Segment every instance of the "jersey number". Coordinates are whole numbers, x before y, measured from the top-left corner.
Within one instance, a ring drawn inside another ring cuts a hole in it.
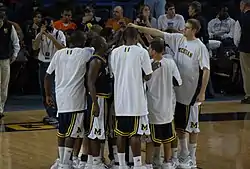
[[[124,50],[124,52],[129,52],[130,51],[130,47],[126,47]]]
[[[67,50],[66,53],[68,55],[70,55],[74,52],[71,50]]]

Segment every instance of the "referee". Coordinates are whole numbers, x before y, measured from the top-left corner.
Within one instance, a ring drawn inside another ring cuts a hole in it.
[[[241,18],[235,24],[234,42],[237,47],[238,45],[238,48],[240,52],[240,61],[241,69],[243,80],[244,89],[245,93],[245,98],[242,100],[241,101],[242,104],[250,104],[250,47],[249,49],[250,40],[250,0],[242,0],[240,3],[240,9],[242,13]]]

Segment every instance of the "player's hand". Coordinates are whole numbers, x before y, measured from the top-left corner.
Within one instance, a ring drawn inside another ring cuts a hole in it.
[[[11,64],[16,61],[17,57],[13,56],[10,58],[10,64]]]
[[[137,28],[137,25],[133,24],[134,23],[130,23],[126,26],[131,27]]]
[[[94,103],[93,108],[93,114],[95,117],[99,117],[99,111],[100,111],[98,103]]]
[[[55,104],[53,99],[52,96],[46,96],[46,104],[51,107],[55,107]]]
[[[152,64],[152,70],[154,71],[159,68],[161,67],[161,63],[157,61],[153,61],[155,62],[152,62],[151,66]]]
[[[46,30],[46,26],[44,25],[42,25],[41,28],[40,32],[43,34]]]
[[[197,100],[196,101],[201,103],[205,101],[205,93],[199,93],[198,97],[197,95]]]

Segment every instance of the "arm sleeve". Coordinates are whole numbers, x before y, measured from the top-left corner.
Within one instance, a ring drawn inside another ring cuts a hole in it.
[[[234,40],[234,44],[238,47],[240,41],[241,35],[241,27],[239,21],[236,21],[234,29],[234,34],[233,38]]]
[[[55,71],[56,65],[56,60],[58,53],[57,51],[54,55],[54,57],[52,59],[46,72],[47,74],[51,74]]]
[[[11,31],[11,37],[13,48],[13,56],[16,57],[17,57],[18,54],[20,50],[19,37],[18,39],[17,33],[14,27],[15,26],[12,26]]]
[[[204,70],[202,69],[206,68],[210,70],[210,60],[208,49],[207,50],[206,46],[202,46],[200,49],[199,56],[198,55],[200,69]]]
[[[152,73],[153,71],[152,69],[150,57],[148,53],[145,49],[143,49],[144,51],[142,54],[141,62],[142,68],[146,76],[147,75],[148,75]]]

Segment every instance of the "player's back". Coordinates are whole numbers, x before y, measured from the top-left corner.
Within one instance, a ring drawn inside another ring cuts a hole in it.
[[[173,103],[173,82],[174,78],[178,83],[179,85],[182,83],[180,75],[177,67],[173,59],[162,58],[159,62],[161,63],[161,67],[154,71],[151,78],[147,83],[148,90],[147,92],[149,115],[150,123],[155,124],[162,124],[171,122],[173,118],[173,107],[172,109]]]
[[[146,50],[142,48],[135,45],[129,46],[127,46],[123,45],[123,46],[116,48],[112,53],[113,56],[110,61],[111,61],[112,67],[112,71],[114,75],[115,81],[120,84],[119,85],[120,87],[129,88],[139,85],[139,86],[143,84],[142,73],[142,68],[143,56],[145,51]]]
[[[76,87],[78,84],[83,82],[83,79],[86,72],[86,64],[87,62],[90,58],[93,52],[94,51],[90,48],[66,48],[59,51],[58,52],[55,59],[56,59],[56,67],[55,71],[56,79],[56,87],[59,88],[65,88]]]
[[[113,50],[110,59],[111,70],[114,75],[115,82],[114,87],[115,102],[117,107],[116,108],[116,114],[120,110],[124,112],[124,115],[131,115],[131,113],[142,113],[142,111],[147,110],[140,108],[145,106],[144,103],[145,93],[143,85],[142,69],[146,75],[152,73],[152,70],[150,60],[148,53],[145,49],[135,45],[128,46],[124,45]],[[127,104],[131,104],[134,106],[127,106]],[[117,101],[115,100],[119,100],[119,104]],[[126,105],[123,103],[127,103]]]

